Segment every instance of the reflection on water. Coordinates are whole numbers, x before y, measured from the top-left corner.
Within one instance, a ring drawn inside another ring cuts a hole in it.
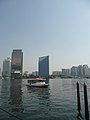
[[[13,120],[11,119],[15,120],[13,119],[15,118],[10,115],[11,114],[13,114],[17,116],[19,112],[19,117],[20,115],[23,111],[24,110],[23,106],[22,97],[22,80],[17,80],[3,79],[4,80],[0,80],[0,109],[1,107],[0,112],[0,120],[8,120],[6,119],[10,120],[8,119]],[[8,111],[10,114],[7,113]],[[1,110],[2,108],[3,110]],[[3,111],[4,109],[5,111]],[[5,112],[6,110],[7,112]],[[15,119],[16,120],[16,117]]]
[[[39,103],[40,104],[44,104],[45,105],[47,101],[50,101],[49,97],[50,98],[49,88],[33,88],[27,87],[27,89],[31,96],[33,96],[37,98]],[[49,104],[48,103],[48,105],[49,105]]]
[[[0,102],[2,107],[6,105],[7,105],[7,101],[9,97],[9,86],[10,88],[9,83],[9,79],[7,80],[3,79],[2,81],[0,80],[1,89],[0,96]]]
[[[22,97],[22,89],[21,91],[22,84],[22,80],[21,79],[17,79],[15,80],[10,80],[10,92],[9,103],[12,107],[12,111],[22,112],[23,111],[23,107],[21,106],[23,106],[22,102],[23,104]]]
[[[82,91],[80,95],[81,99],[81,105],[82,111],[81,111],[84,117],[84,108],[83,85],[84,81],[88,86],[88,91],[89,107],[90,109],[90,79],[53,79],[49,80],[49,84],[48,88],[35,88],[26,86],[26,80],[13,80],[7,79],[9,80],[0,80],[0,107],[13,114],[17,116],[23,120],[60,120],[77,120],[76,115],[77,117],[77,110],[76,85],[76,84],[78,80],[80,84],[80,91]],[[0,119],[3,120],[17,120],[17,119],[11,116],[4,112],[5,111],[0,110]]]
[[[49,113],[50,103],[51,105],[50,97],[49,88],[37,88],[33,87],[35,88],[31,87],[27,87],[27,97],[25,99],[26,102],[24,103],[26,107],[25,110],[24,115],[25,116],[23,117],[28,116],[28,119],[34,120],[45,119],[48,117]]]

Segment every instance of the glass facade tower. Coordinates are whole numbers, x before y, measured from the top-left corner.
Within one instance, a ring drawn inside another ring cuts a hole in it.
[[[40,57],[39,60],[39,66],[38,64],[39,68],[38,66],[39,76],[42,77],[48,78],[49,76],[49,56],[43,56],[45,57]]]
[[[11,77],[14,78],[21,78],[22,77],[23,67],[23,53],[21,49],[15,49],[15,51],[14,49],[12,53],[11,66]]]

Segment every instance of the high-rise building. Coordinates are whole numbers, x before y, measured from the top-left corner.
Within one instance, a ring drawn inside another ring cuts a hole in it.
[[[86,77],[90,77],[90,67],[89,69],[88,65],[83,65],[83,76]]]
[[[77,69],[78,69],[78,75],[79,77],[83,77],[83,66],[81,65],[79,65]]]
[[[62,77],[69,77],[70,75],[70,70],[68,69],[64,69],[63,67],[62,72]]]
[[[39,68],[38,72],[39,70],[39,76],[42,77],[48,78],[49,76],[49,56],[43,56],[45,57],[40,57],[39,59],[39,63],[38,70]]]
[[[14,49],[12,53],[11,66],[11,78],[22,78],[23,66],[23,53],[21,49]]]
[[[71,76],[73,77],[77,77],[78,75],[78,68],[76,66],[72,66],[71,71]]]
[[[4,60],[3,63],[3,72],[2,73],[3,77],[10,77],[11,75],[11,60],[12,59],[8,58]]]

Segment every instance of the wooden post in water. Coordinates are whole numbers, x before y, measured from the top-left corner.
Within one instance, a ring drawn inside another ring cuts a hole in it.
[[[80,98],[79,85],[78,81],[77,84],[77,104],[78,116],[77,117],[81,116],[81,112],[80,114],[81,109]]]
[[[89,120],[89,113],[88,104],[87,91],[87,87],[85,83],[84,84],[84,97],[85,109],[85,119],[88,120]]]

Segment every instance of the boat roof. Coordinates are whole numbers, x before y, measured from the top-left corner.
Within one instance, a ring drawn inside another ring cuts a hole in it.
[[[39,77],[37,78],[32,78],[32,80],[47,80],[45,78]]]

